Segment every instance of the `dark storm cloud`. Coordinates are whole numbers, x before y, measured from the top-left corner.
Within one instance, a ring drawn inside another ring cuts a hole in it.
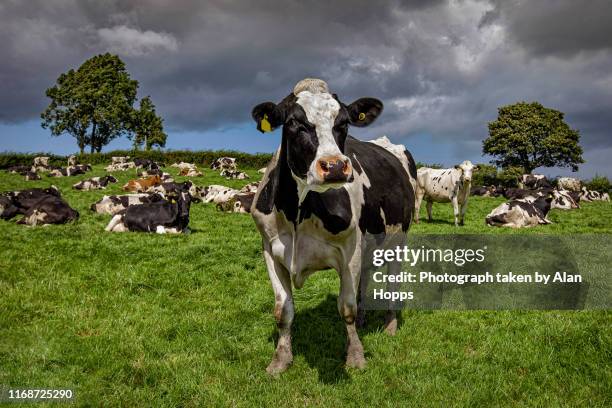
[[[346,103],[362,96],[375,96],[385,101],[385,113],[373,128],[358,130],[363,137],[384,134],[409,146],[427,134],[433,143],[452,145],[453,158],[479,160],[482,139],[487,135],[486,123],[495,118],[498,106],[522,100],[538,101],[564,112],[570,125],[581,130],[586,151],[612,147],[610,137],[612,98],[611,10],[606,2],[543,1],[539,2],[466,0],[444,1],[259,1],[255,2],[233,1],[87,1],[65,0],[23,2],[16,0],[0,3],[0,112],[0,122],[18,122],[37,117],[46,104],[44,89],[52,84],[59,74],[94,54],[110,51],[122,56],[134,78],[140,81],[139,95],[151,95],[170,130],[208,130],[249,121],[252,105],[265,100],[278,101],[290,92],[296,81],[307,76],[323,77]]]
[[[480,25],[484,25],[499,20],[507,26],[512,38],[521,46],[535,55],[546,55],[567,56],[586,51],[594,51],[612,48],[612,5],[609,0],[592,0],[586,1],[564,0],[530,2],[513,0],[496,0],[496,7],[484,15]]]

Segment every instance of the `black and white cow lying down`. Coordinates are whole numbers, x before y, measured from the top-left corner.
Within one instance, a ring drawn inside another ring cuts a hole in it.
[[[252,215],[263,240],[263,252],[275,297],[274,314],[279,332],[276,350],[267,371],[276,374],[286,370],[292,362],[291,327],[294,315],[292,287],[301,288],[309,275],[318,270],[334,268],[340,276],[340,293],[338,299],[338,310],[345,323],[348,336],[346,366],[361,368],[365,366],[364,351],[357,332],[358,306],[358,291],[360,287],[362,254],[368,236],[385,240],[393,234],[405,236],[412,221],[416,167],[411,155],[404,149],[400,155],[374,143],[362,142],[348,135],[348,125],[363,127],[373,122],[382,111],[383,105],[378,99],[361,98],[347,106],[329,91],[324,80],[306,79],[298,83],[290,94],[279,103],[267,102],[258,105],[251,111],[259,131],[267,131],[282,127],[282,141],[264,176],[251,208]],[[394,334],[397,323],[394,312],[389,311],[385,329]]]
[[[62,199],[58,189],[54,186],[44,189],[37,188],[5,193],[0,197],[0,218],[10,219],[19,213],[25,216],[16,223],[34,226],[38,225],[57,224],[61,224],[78,219],[79,213],[73,209]]]
[[[551,208],[551,203],[553,199],[552,195],[538,197],[534,201],[527,199],[517,199],[501,204],[489,213],[486,218],[486,223],[490,226],[510,227],[512,228],[531,227],[543,224],[550,224],[551,222],[547,219],[547,215]]]
[[[176,198],[171,198],[145,204],[134,205],[130,206],[114,215],[106,228],[106,231],[115,232],[135,231],[136,232],[153,232],[161,234],[168,233],[184,233],[188,232],[189,216],[191,197],[187,188],[184,188]]]
[[[103,177],[95,177],[85,180],[79,182],[73,185],[72,187],[77,190],[90,191],[90,190],[105,189],[109,183],[117,183],[118,181],[113,175],[108,175]]]
[[[96,213],[114,215],[127,208],[130,206],[150,203],[164,200],[164,195],[157,193],[135,193],[137,194],[114,195],[105,195],[102,199],[91,205],[90,209]]]
[[[610,198],[608,193],[601,193],[597,191],[592,190],[588,190],[587,187],[582,187],[582,189],[580,195],[580,199],[586,202],[599,201],[610,201]]]

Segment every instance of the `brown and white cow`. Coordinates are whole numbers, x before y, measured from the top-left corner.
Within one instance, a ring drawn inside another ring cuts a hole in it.
[[[140,192],[145,192],[150,188],[154,186],[160,185],[162,181],[159,175],[151,176],[134,180],[131,180],[122,187],[123,191]]]
[[[401,156],[374,143],[360,141],[348,135],[348,125],[363,127],[373,122],[382,112],[382,102],[373,98],[361,98],[348,105],[341,102],[336,95],[330,92],[326,83],[318,79],[306,79],[299,82],[291,93],[279,103],[263,102],[253,109],[252,116],[261,132],[282,128],[282,141],[266,171],[250,210],[263,240],[263,253],[275,297],[274,314],[279,332],[276,350],[267,371],[272,374],[277,374],[287,369],[292,362],[291,327],[294,315],[292,288],[301,288],[310,274],[328,268],[336,269],[340,278],[340,293],[338,299],[338,310],[345,323],[348,339],[346,365],[362,369],[366,364],[363,347],[357,333],[358,303],[362,263],[369,237],[377,237],[382,241],[399,236],[405,237],[411,221],[414,208],[414,192],[411,180],[416,178],[416,167],[409,152],[403,149]],[[391,310],[387,316],[386,331],[394,333],[398,322]]]

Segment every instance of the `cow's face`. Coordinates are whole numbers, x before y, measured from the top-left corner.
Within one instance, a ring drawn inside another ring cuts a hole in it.
[[[345,155],[345,142],[348,135],[348,125],[364,127],[373,122],[382,111],[383,105],[379,100],[371,98],[362,98],[347,106],[340,102],[336,96],[320,89],[306,89],[288,96],[279,104],[268,102],[257,105],[253,110],[252,115],[260,131],[270,131],[280,126],[283,128],[283,144],[286,154],[286,160],[294,178],[301,186],[306,186],[308,190],[324,191],[330,188],[337,188],[353,180],[353,168],[350,158]]]
[[[461,177],[464,182],[471,182],[473,171],[475,171],[479,169],[479,167],[472,164],[471,161],[467,160],[460,164],[455,166],[456,169],[461,170]]]

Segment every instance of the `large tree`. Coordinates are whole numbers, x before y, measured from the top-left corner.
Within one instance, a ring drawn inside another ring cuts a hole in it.
[[[81,154],[87,144],[91,147],[91,152],[100,152],[103,146],[115,138],[129,131],[129,125],[138,86],[138,82],[131,79],[124,64],[118,56],[107,53],[102,55],[95,56],[84,62],[76,71],[72,69],[60,75],[54,86],[46,90],[46,94],[52,101],[41,115],[43,128],[49,128],[55,137],[65,133],[69,134],[76,138]]]
[[[536,102],[530,103],[520,102],[499,108],[498,119],[488,124],[489,137],[483,141],[483,153],[496,157],[491,162],[504,168],[520,166],[530,173],[537,167],[568,167],[577,172],[579,163],[584,163],[582,156],[583,150],[579,144],[580,136],[578,130],[571,129],[564,120],[564,114],[556,110],[547,108]]]
[[[146,150],[150,150],[154,146],[164,147],[166,142],[167,135],[163,132],[163,119],[156,114],[155,106],[152,102],[149,96],[140,99],[140,108],[132,111],[132,119],[131,130],[133,133],[133,140],[134,148],[136,149],[143,145]]]

